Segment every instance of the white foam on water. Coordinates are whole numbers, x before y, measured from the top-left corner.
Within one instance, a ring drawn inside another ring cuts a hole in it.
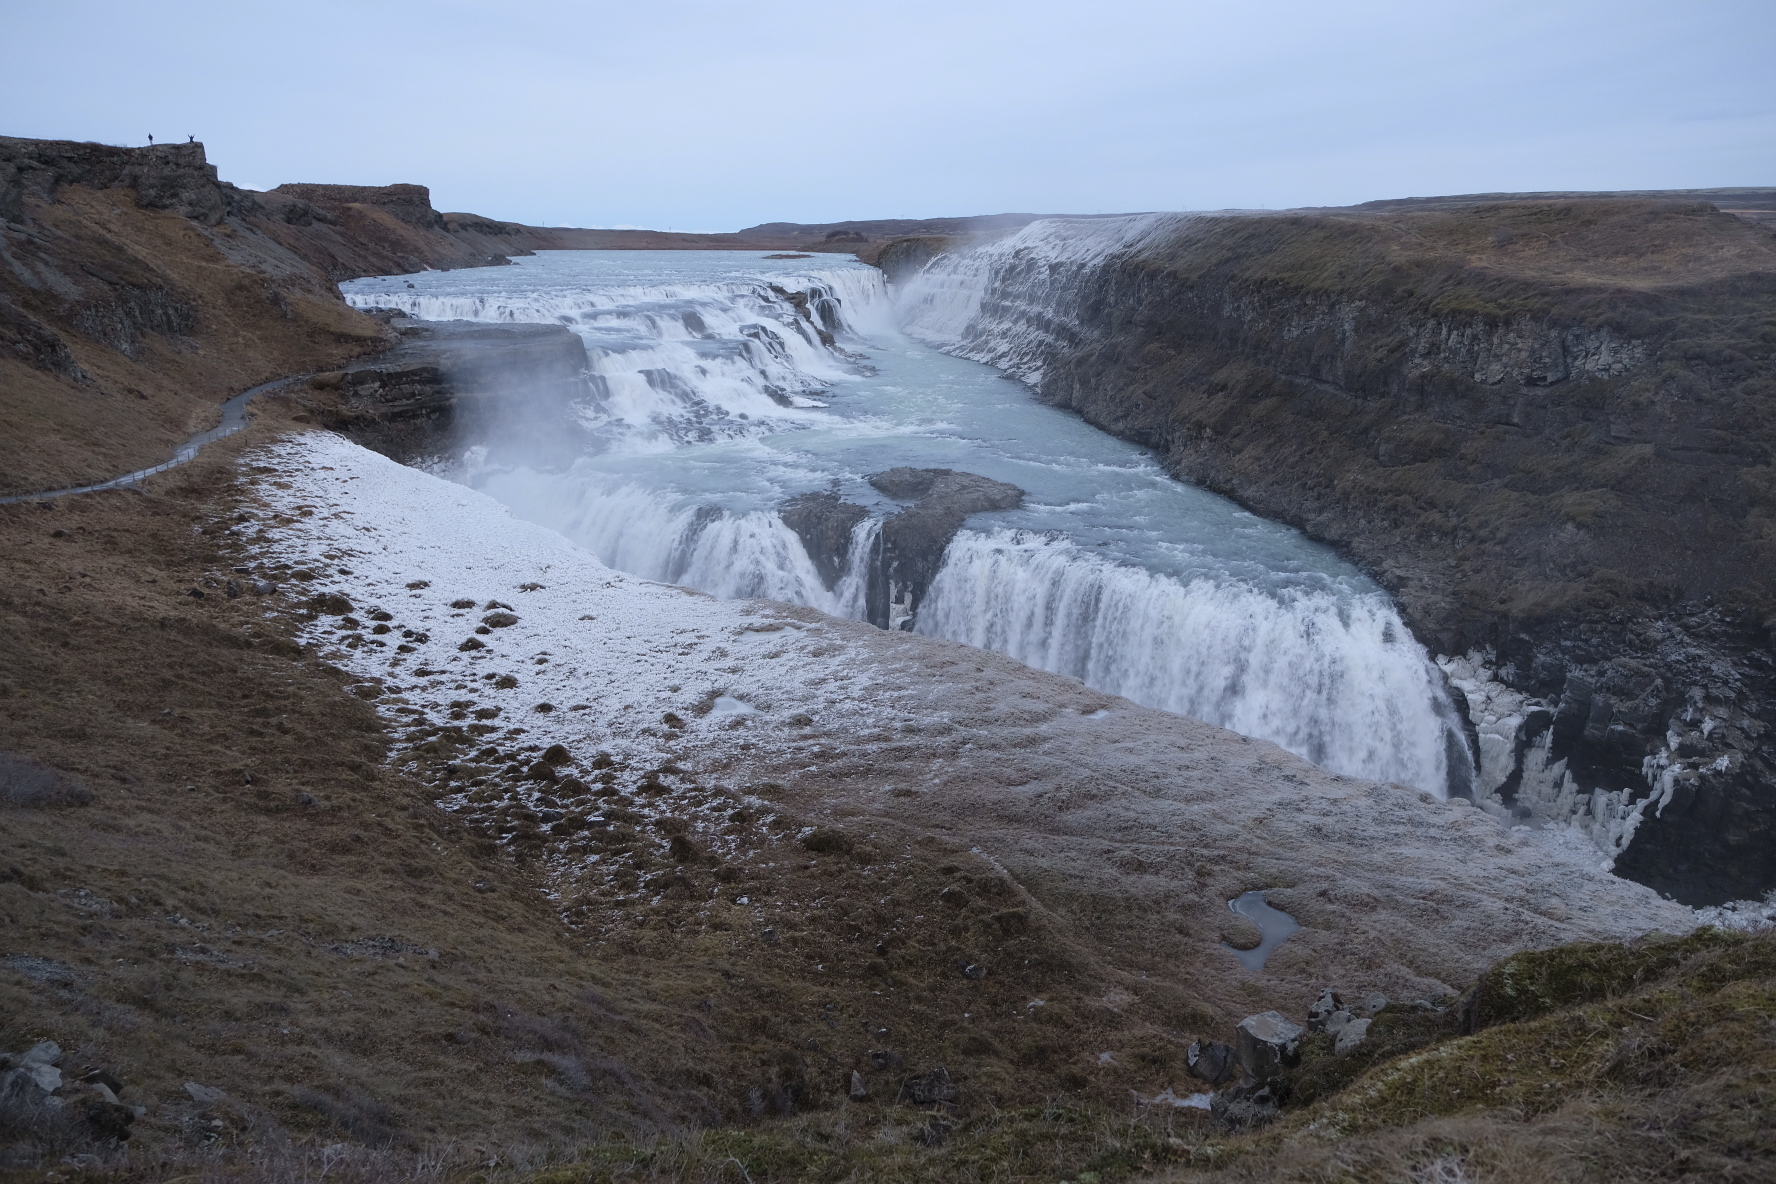
[[[974,517],[954,542],[915,620],[917,631],[993,649],[1115,694],[1273,741],[1332,770],[1446,792],[1451,752],[1464,751],[1440,677],[1381,590],[1329,551],[1165,475],[1147,454],[1040,403],[990,370],[937,352],[898,333],[896,323],[934,346],[1038,379],[1043,353],[1070,330],[1062,278],[1160,234],[1187,231],[1188,219],[1158,217],[1042,222],[983,248],[940,258],[895,294],[877,271],[847,259],[788,262],[713,252],[552,252],[514,266],[357,281],[344,286],[354,305],[399,307],[418,317],[566,323],[587,343],[593,391],[577,414],[599,441],[595,452],[558,471],[469,448],[449,474],[580,544],[612,568],[730,598],[765,597],[863,619],[881,515],[896,511],[862,479],[894,465],[958,468],[1017,484],[1028,493],[1024,509]],[[845,567],[831,585],[777,510],[785,498],[830,487],[875,513],[854,528]]]
[[[1004,652],[1032,666],[1076,677],[1097,689],[1268,739],[1333,771],[1420,786],[1440,786],[1448,773],[1436,672],[1387,599],[1379,593],[1355,595],[1322,588],[1265,588],[1246,582],[1175,578],[1091,555],[1069,541],[1020,531],[964,532],[954,539],[919,618],[918,631]]]

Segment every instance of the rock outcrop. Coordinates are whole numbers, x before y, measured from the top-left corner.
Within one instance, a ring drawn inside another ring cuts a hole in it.
[[[8,459],[0,494],[22,494],[102,480],[163,462],[181,441],[215,424],[216,407],[227,397],[281,375],[337,370],[356,357],[400,343],[399,355],[374,366],[384,377],[362,390],[356,411],[382,417],[379,440],[387,447],[421,446],[426,433],[410,439],[416,418],[438,423],[416,389],[449,377],[454,392],[487,389],[485,365],[477,372],[472,356],[507,359],[524,331],[484,334],[471,352],[462,333],[429,366],[438,374],[394,379],[392,368],[419,366],[420,344],[347,307],[335,283],[365,275],[496,264],[533,250],[532,228],[433,209],[425,186],[286,185],[260,194],[221,182],[199,143],[138,148],[0,137],[0,434],[24,442]],[[535,394],[535,367],[584,370],[584,354],[565,329],[527,338],[524,383]]]
[[[1548,200],[1395,211],[1130,219],[1121,224],[1041,224],[956,262],[952,275],[980,284],[979,314],[946,348],[1003,366],[1102,428],[1156,448],[1175,473],[1345,549],[1396,595],[1414,630],[1431,649],[1470,662],[1465,680],[1479,740],[1495,749],[1483,776],[1500,809],[1588,832],[1624,873],[1694,904],[1760,896],[1776,886],[1776,482],[1769,309],[1776,296],[1776,236],[1703,201]]]
[[[516,444],[533,463],[563,462],[583,453],[585,442],[575,432],[571,404],[589,394],[585,345],[572,331],[561,325],[415,321],[397,313],[387,317],[400,342],[394,349],[310,379],[312,414],[326,426],[345,432],[360,443],[401,462],[422,464],[444,458],[464,436],[501,446]]]
[[[1025,494],[1016,486],[969,473],[950,470],[901,467],[868,476],[868,482],[887,497],[912,505],[883,519],[866,564],[866,619],[883,629],[911,631],[919,607],[941,567],[949,543],[969,514],[1019,507]],[[857,544],[856,526],[870,515],[866,507],[844,501],[836,491],[818,491],[787,500],[779,510],[780,517],[798,536],[829,588],[857,561],[850,549]]]

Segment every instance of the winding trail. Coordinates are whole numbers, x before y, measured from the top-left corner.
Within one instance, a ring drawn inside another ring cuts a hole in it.
[[[171,460],[99,483],[32,493],[0,496],[0,505],[52,500],[75,494],[103,491],[133,486],[150,476],[180,466],[196,458],[204,446],[243,430],[248,424],[246,409],[249,402],[260,394],[311,375],[284,376],[258,385],[228,399],[222,405],[222,419],[218,426],[193,436],[179,446]]]

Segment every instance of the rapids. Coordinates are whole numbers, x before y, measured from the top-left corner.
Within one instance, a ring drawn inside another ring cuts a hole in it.
[[[569,536],[615,568],[727,597],[770,597],[862,619],[878,521],[900,509],[863,480],[892,466],[952,468],[1015,484],[1028,494],[1021,509],[974,514],[953,541],[911,625],[917,631],[999,650],[1033,666],[1074,676],[1099,689],[1270,740],[1336,772],[1405,783],[1440,794],[1466,783],[1471,763],[1441,677],[1381,589],[1327,548],[1166,475],[1150,454],[1039,402],[997,368],[950,355],[908,336],[961,337],[971,309],[966,275],[946,278],[941,299],[915,283],[898,300],[877,270],[841,256],[779,261],[737,252],[552,252],[507,266],[367,279],[341,286],[355,306],[400,308],[419,318],[563,323],[583,338],[591,361],[586,399],[574,409],[588,444],[572,465],[547,467],[492,434],[467,441],[443,474],[494,496],[518,515]],[[854,526],[846,566],[829,581],[776,510],[787,497],[830,489],[873,514]]]

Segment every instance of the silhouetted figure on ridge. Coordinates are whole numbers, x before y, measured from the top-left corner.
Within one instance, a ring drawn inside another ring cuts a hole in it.
[[[194,134],[188,136],[188,143],[195,143],[195,138]]]
[[[148,137],[148,142],[149,146],[152,146],[154,142],[154,138],[151,133]]]

